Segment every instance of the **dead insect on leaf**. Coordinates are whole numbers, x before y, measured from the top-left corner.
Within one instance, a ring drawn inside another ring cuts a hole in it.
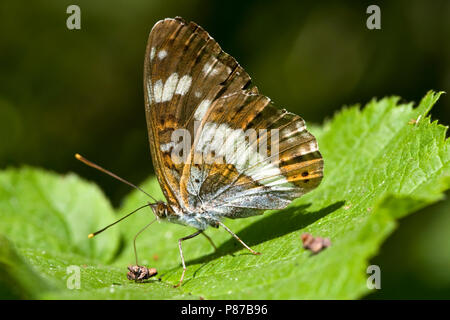
[[[127,267],[129,271],[127,274],[127,278],[130,280],[134,280],[135,282],[139,282],[150,278],[151,277],[155,276],[157,274],[157,270],[154,268],[148,268],[144,266],[133,265],[132,267],[131,265]]]
[[[303,243],[303,248],[304,248],[310,251],[314,254],[316,254],[328,247],[331,246],[331,242],[329,238],[315,237],[308,233],[304,233],[301,235],[301,239]]]

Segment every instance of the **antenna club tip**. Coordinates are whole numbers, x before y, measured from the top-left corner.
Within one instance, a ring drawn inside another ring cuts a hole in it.
[[[88,235],[89,240],[90,239],[94,237],[95,235],[92,233]]]
[[[82,157],[80,154],[76,153],[75,156],[76,159],[80,160]]]

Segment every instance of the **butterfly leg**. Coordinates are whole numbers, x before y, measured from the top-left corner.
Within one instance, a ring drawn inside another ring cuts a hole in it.
[[[179,239],[178,242],[181,260],[182,261],[183,269],[182,275],[178,284],[173,287],[179,287],[183,281],[186,269],[186,267],[182,249],[182,244],[181,246],[182,241],[187,240],[193,238],[203,232],[203,230],[198,230],[198,231],[190,235]]]
[[[203,234],[212,246],[213,246],[214,250],[217,250],[217,248],[213,241],[212,240],[206,233],[202,232],[202,236]]]
[[[247,249],[253,254],[258,255],[262,254],[259,252],[257,252],[252,249],[247,245],[234,233],[227,227],[221,222],[219,222],[220,225],[236,239]]]

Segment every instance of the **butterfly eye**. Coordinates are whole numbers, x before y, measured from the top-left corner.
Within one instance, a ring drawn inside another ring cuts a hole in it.
[[[165,218],[167,215],[167,205],[165,203],[161,202],[159,202],[157,206],[156,214],[161,218]]]

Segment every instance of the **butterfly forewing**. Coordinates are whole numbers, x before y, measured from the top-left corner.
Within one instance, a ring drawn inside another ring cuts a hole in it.
[[[254,215],[268,209],[283,208],[296,198],[313,189],[320,183],[323,173],[323,161],[318,149],[316,140],[306,129],[304,121],[296,115],[274,107],[269,98],[259,94],[256,87],[250,88],[250,78],[234,58],[222,51],[219,45],[198,25],[176,18],[162,20],[155,25],[150,34],[145,57],[144,80],[147,119],[152,157],[159,181],[169,203],[187,212],[201,212],[234,218]],[[177,145],[172,136],[177,129],[184,129],[190,138],[188,154],[182,162],[175,161],[172,150]],[[245,143],[235,143],[236,139],[244,139]]]
[[[201,118],[212,102],[222,96],[241,89],[249,84],[250,78],[238,64],[233,57],[223,52],[218,44],[199,26],[194,23],[186,23],[180,18],[162,20],[155,25],[150,33],[146,51],[144,73],[144,84],[146,104],[146,113],[152,156],[160,183],[169,202],[180,204],[181,195],[179,182],[183,171],[184,164],[177,164],[172,161],[171,156],[173,146],[172,139],[172,134],[176,129],[185,128],[189,133],[190,137],[194,137],[194,121]]]

